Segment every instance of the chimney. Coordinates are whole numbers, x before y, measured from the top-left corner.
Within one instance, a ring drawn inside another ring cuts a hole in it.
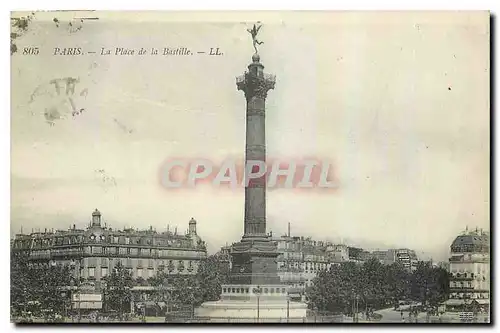
[[[290,230],[290,222],[288,222],[288,237],[291,237]]]

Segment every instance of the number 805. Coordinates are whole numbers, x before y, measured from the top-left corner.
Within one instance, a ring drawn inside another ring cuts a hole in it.
[[[39,53],[39,48],[37,47],[25,47],[22,54],[25,55],[38,55]]]

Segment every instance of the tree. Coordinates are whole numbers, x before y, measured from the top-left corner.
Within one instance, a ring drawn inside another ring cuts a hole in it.
[[[105,278],[106,286],[104,290],[106,304],[108,309],[117,310],[120,315],[121,320],[125,309],[129,309],[132,297],[131,288],[134,286],[134,282],[132,278],[131,272],[122,265],[120,261],[113,269],[110,275]]]
[[[325,311],[331,307],[332,301],[335,297],[333,294],[333,284],[335,271],[338,270],[333,266],[330,271],[320,271],[317,275],[312,282],[312,286],[308,287],[306,291],[306,296],[308,300],[308,304],[312,307],[320,310]]]
[[[399,301],[403,299],[408,298],[410,294],[410,275],[407,270],[405,270],[401,263],[396,262],[386,267],[386,286],[385,295],[388,300],[392,300],[395,310],[399,305]]]
[[[321,311],[325,311],[333,313],[352,313],[355,296],[360,294],[361,287],[364,280],[362,273],[361,266],[351,262],[346,262],[339,265],[332,265],[329,271],[321,271],[313,280],[312,286],[305,291],[311,308]]]
[[[169,307],[173,303],[172,292],[172,286],[171,282],[172,278],[167,274],[163,268],[161,268],[156,275],[148,279],[148,283],[155,288],[152,294],[152,299],[156,304],[157,311],[160,307],[161,302],[167,304],[167,312]],[[158,316],[158,310],[157,313]]]
[[[433,267],[430,262],[422,262],[422,261],[417,264],[417,269],[413,272],[411,280],[411,296],[413,300],[418,301],[431,306],[435,306],[440,302],[444,301],[448,292],[449,287],[448,274],[445,269]]]
[[[225,284],[229,282],[230,270],[228,264],[220,260],[217,255],[213,255],[202,261],[196,274],[196,285],[195,285],[197,293],[196,301],[200,304],[207,301],[215,301],[219,299],[222,291],[221,285]]]
[[[171,280],[172,292],[172,298],[174,303],[179,307],[188,307],[192,310],[197,305],[201,303],[200,282],[195,275],[178,275]]]
[[[36,274],[31,282],[33,287],[40,291],[37,295],[37,299],[43,309],[51,309],[54,314],[63,314],[65,311],[66,302],[68,301],[69,294],[68,292],[64,298],[62,296],[64,287],[68,287],[70,285],[71,273],[69,266],[57,265],[49,265],[49,268],[39,268],[35,270]]]
[[[384,266],[376,259],[370,259],[362,265],[361,270],[360,279],[358,279],[358,283],[356,290],[357,294],[359,294],[365,306],[366,313],[369,307],[379,308],[384,307],[387,301],[387,297],[385,291],[387,288],[387,279]]]
[[[416,271],[412,274],[404,269],[399,262],[385,267],[377,259],[372,259],[360,264],[352,262],[345,262],[338,265],[332,265],[329,271],[321,271],[313,280],[313,285],[305,291],[311,308],[334,313],[350,314],[361,305],[368,315],[370,309],[381,309],[392,303],[395,307],[400,299],[407,298],[434,306],[445,299],[448,292],[448,275],[446,271],[440,268],[435,268],[429,263],[419,262]]]
[[[18,253],[11,253],[11,284],[10,288],[11,294],[11,306],[13,315],[18,315],[26,309],[28,302],[34,298],[32,294],[33,290],[30,287],[30,271],[31,269],[28,264],[28,258],[26,254],[22,252]]]
[[[54,314],[64,314],[69,295],[67,292],[63,298],[64,287],[70,286],[71,274],[69,267],[67,266],[53,264],[36,266],[29,262],[28,252],[11,252],[11,303],[13,315],[17,315],[24,311],[28,310],[33,312],[45,311]]]
[[[199,266],[196,274],[180,274],[174,275],[167,273],[163,268],[153,277],[148,280],[149,284],[156,288],[152,296],[158,308],[160,307],[160,303],[164,302],[168,305],[174,305],[177,307],[189,307],[193,310],[197,306],[207,301],[214,301],[219,299],[222,289],[221,285],[229,282],[229,275],[230,271],[228,263],[219,259],[219,255],[213,255],[202,261]],[[171,273],[171,269],[167,266],[167,270]]]

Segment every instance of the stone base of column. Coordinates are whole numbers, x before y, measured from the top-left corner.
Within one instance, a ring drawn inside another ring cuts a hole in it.
[[[232,270],[230,278],[231,284],[263,285],[267,285],[271,284],[275,285],[280,284],[280,279],[277,273],[277,258],[279,254],[276,250],[276,244],[267,237],[262,239],[251,238],[245,239],[238,243],[233,244],[231,252],[232,260]]]
[[[304,322],[307,312],[307,304],[301,302],[287,301],[287,285],[224,285],[220,300],[203,303],[200,307],[195,310],[195,316],[210,322],[245,322],[252,323],[259,322],[263,323],[276,322],[286,323],[287,322]],[[260,293],[255,292],[260,289]]]

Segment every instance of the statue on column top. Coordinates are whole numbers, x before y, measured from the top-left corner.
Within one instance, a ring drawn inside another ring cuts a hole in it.
[[[264,43],[258,40],[257,39],[257,35],[262,25],[259,25],[258,27],[254,24],[252,29],[247,29],[247,31],[251,34],[253,42],[253,46],[256,54],[258,53],[257,46],[262,44]]]

